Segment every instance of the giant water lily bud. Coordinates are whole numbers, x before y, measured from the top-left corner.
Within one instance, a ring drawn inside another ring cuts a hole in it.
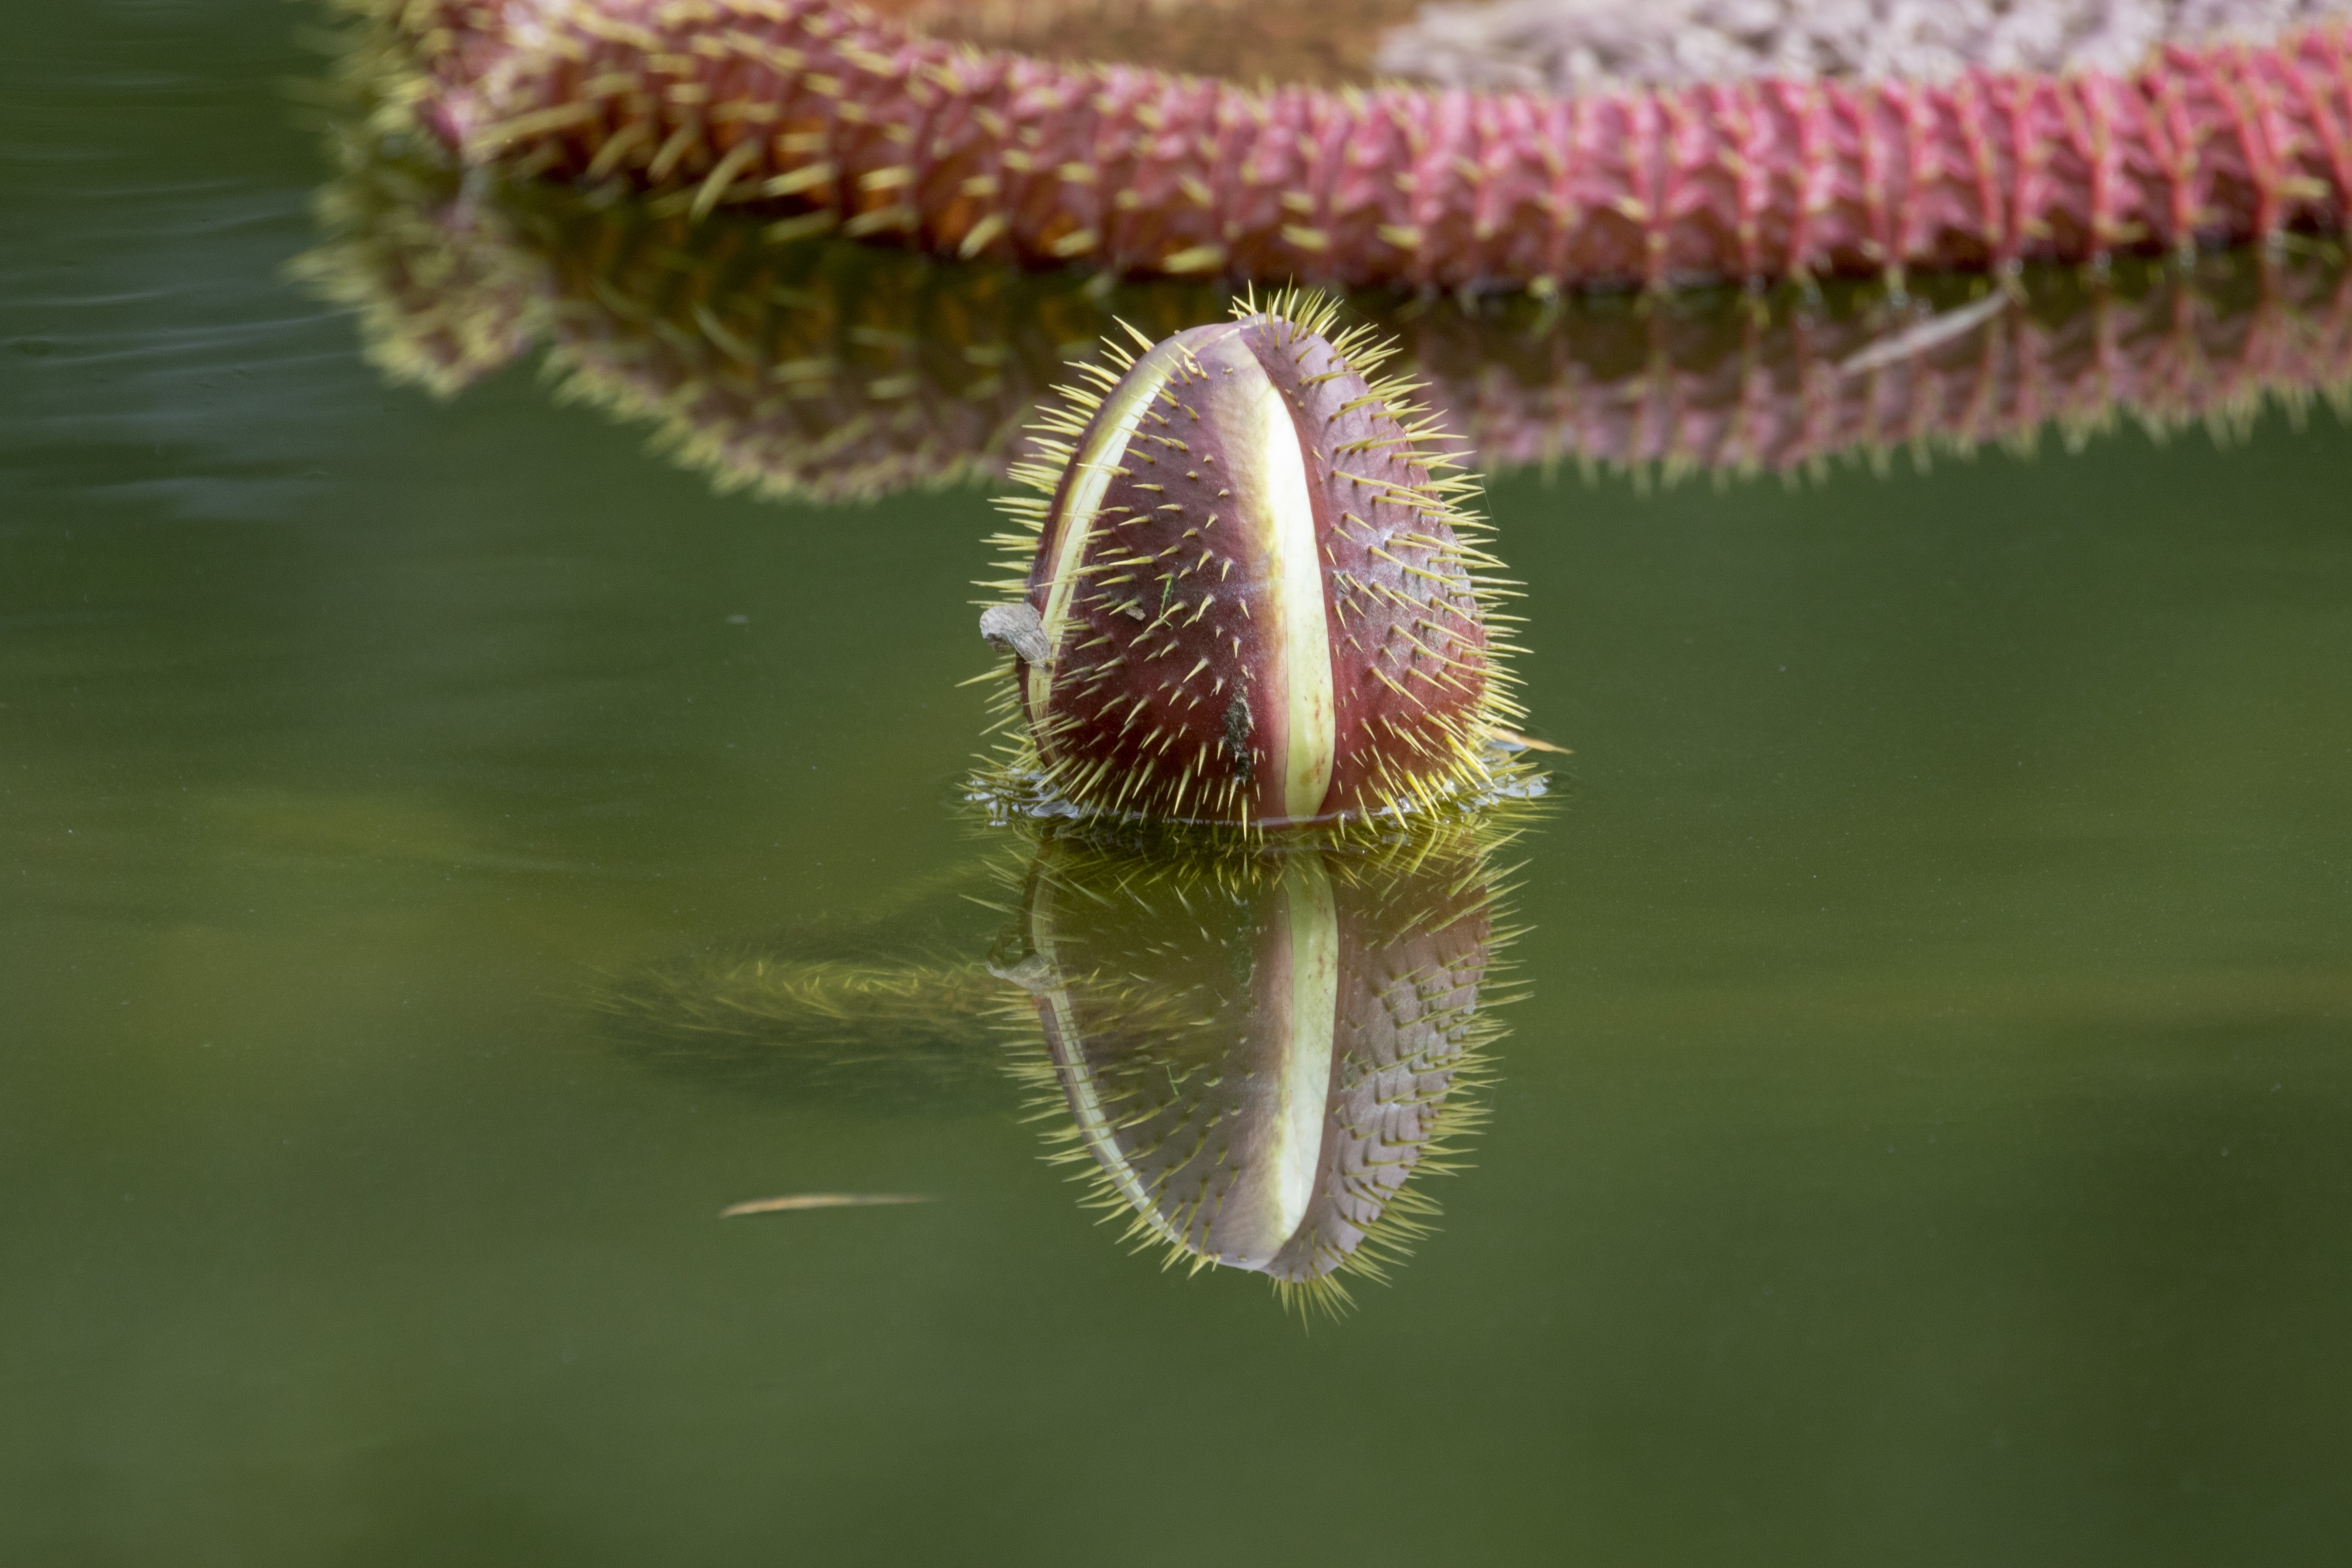
[[[1028,745],[1011,768],[1055,808],[1167,821],[1276,826],[1404,814],[1498,787],[1498,726],[1517,711],[1506,697],[1475,520],[1455,503],[1470,481],[1449,474],[1440,432],[1403,400],[1408,387],[1368,380],[1388,352],[1360,332],[1327,337],[1336,308],[1312,297],[1287,296],[1265,310],[1240,305],[1234,321],[1192,328],[1097,371],[1097,387],[1072,390],[1028,479],[1040,494],[1011,504],[1028,528],[1011,537],[1019,597],[983,615],[982,631],[1014,654],[1013,717]]]
[[[1492,820],[1371,850],[1326,846],[1219,853],[1143,853],[1068,832],[1048,837],[1030,868],[1017,914],[991,965],[1028,993],[1035,1019],[1024,1072],[1105,1207],[1132,1210],[1129,1237],[1183,1259],[1253,1270],[1330,1306],[1345,1299],[1344,1273],[1376,1275],[1425,1229],[1434,1206],[1409,1184],[1444,1166],[1448,1148],[1478,1117],[1475,1085],[1499,1029],[1494,1014],[1497,891],[1484,852]]]

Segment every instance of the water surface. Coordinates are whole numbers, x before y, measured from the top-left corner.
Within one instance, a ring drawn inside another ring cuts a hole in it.
[[[5,72],[0,311],[0,1543],[25,1563],[1447,1562],[2321,1563],[2341,1550],[2352,1449],[2351,1067],[2351,437],[2330,413],[2262,416],[2242,443],[2116,432],[2080,451],[1678,488],[1510,471],[1490,495],[1503,552],[1528,584],[1525,680],[1538,731],[1568,745],[1549,819],[1513,848],[1518,1003],[1465,1172],[1423,1183],[1445,1214],[1409,1262],[1310,1331],[1249,1273],[1163,1271],[1082,1209],[990,1045],[907,1027],[848,1064],[658,1051],[596,1002],[645,975],[814,949],[984,960],[1004,924],[982,861],[1026,855],[961,812],[957,787],[985,720],[969,604],[992,521],[975,489],[834,506],[727,496],[514,364],[446,404],[379,379],[352,326],[285,278],[327,165],[276,84],[316,68],[280,6],[84,4],[28,17]],[[727,1203],[798,1191],[924,1192],[935,1204],[719,1221]]]

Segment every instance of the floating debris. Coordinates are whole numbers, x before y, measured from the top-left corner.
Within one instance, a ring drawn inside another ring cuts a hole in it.
[[[1998,289],[1976,302],[1931,316],[1916,324],[1868,345],[1840,362],[1838,368],[1843,374],[1852,376],[1888,366],[1962,337],[1995,318],[2013,301]]]
[[[921,1194],[818,1193],[782,1195],[730,1205],[719,1212],[722,1218],[767,1214],[850,1207],[914,1205],[936,1201],[932,1196]]]

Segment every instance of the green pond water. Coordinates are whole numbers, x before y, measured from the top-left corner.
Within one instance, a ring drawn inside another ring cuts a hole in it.
[[[439,403],[364,364],[354,324],[285,277],[328,163],[279,84],[318,70],[299,9],[228,0],[29,8],[0,68],[0,1560],[30,1564],[1189,1563],[2315,1564],[2340,1561],[2352,1515],[2352,432],[2268,413],[2236,444],[2116,433],[2082,449],[1723,485],[1503,475],[1488,502],[1524,599],[1532,727],[1565,744],[1548,815],[1506,854],[1517,987],[1458,1173],[1417,1180],[1443,1218],[1346,1316],[1305,1320],[1246,1271],[1163,1269],[1086,1207],[997,1045],[911,1006],[828,1043],[671,1026],[727,965],[819,952],[965,970],[990,958],[1027,841],[978,826],[958,795],[986,718],[971,601],[993,520],[978,488],[831,507],[728,496],[516,366]],[[719,1220],[729,1203],[801,1192],[927,1194],[930,1204]]]

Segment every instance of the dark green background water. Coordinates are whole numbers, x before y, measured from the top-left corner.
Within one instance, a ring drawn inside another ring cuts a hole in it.
[[[1521,1006],[1472,1172],[1434,1183],[1444,1228],[1352,1318],[1304,1333],[1251,1276],[1163,1274],[1090,1223],[993,1070],[810,1089],[645,1065],[586,1004],[607,978],[705,952],[750,951],[822,914],[977,954],[993,927],[953,879],[988,847],[953,804],[982,718],[968,605],[987,514],[971,492],[825,510],[725,500],[516,372],[446,407],[380,385],[351,331],[280,279],[323,165],[276,84],[307,70],[295,8],[224,3],[26,7],[0,75],[0,1559],[30,1564],[951,1563],[2316,1563],[2339,1561],[2352,1513],[2352,437],[2268,419],[2244,447],[2110,438],[2082,456],[1663,494],[1512,478],[1491,497],[1507,557],[1529,584],[1527,683],[1540,729],[1575,745],[1554,819],[1525,849]],[[934,1205],[718,1222],[723,1203],[808,1188],[935,1192]]]

